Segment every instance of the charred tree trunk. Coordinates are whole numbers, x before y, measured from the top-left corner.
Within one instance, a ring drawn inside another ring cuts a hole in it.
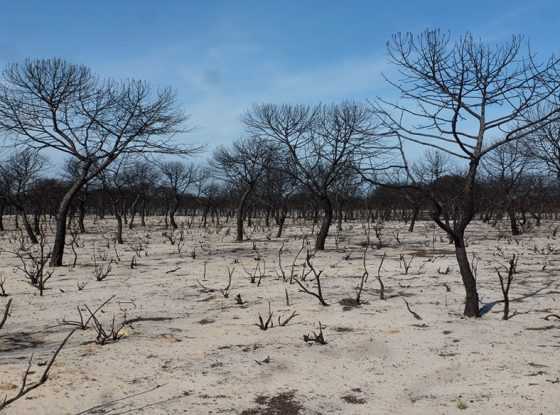
[[[465,300],[464,316],[469,317],[480,317],[479,301],[476,280],[471,267],[466,250],[464,236],[465,231],[475,214],[475,184],[476,172],[478,165],[478,161],[473,160],[470,164],[463,191],[463,202],[460,208],[460,212],[456,212],[457,216],[452,227],[449,220],[449,212],[444,212],[440,204],[433,198],[435,209],[433,217],[438,226],[442,229],[446,231],[451,243],[455,245],[455,253],[466,295]]]
[[[173,229],[177,229],[178,227],[175,220],[175,215],[177,211],[179,204],[179,200],[178,196],[176,196],[170,208],[168,213],[169,215],[169,222],[172,228]]]
[[[243,193],[239,202],[236,214],[236,241],[240,242],[243,241],[244,233],[244,220],[247,201],[250,194],[252,190],[252,187],[250,187]]]
[[[516,217],[514,209],[510,206],[507,211],[508,216],[510,221],[510,225],[512,234],[514,236],[520,235],[520,231],[518,226]]]
[[[50,266],[55,267],[62,266],[65,242],[67,218],[72,200],[85,184],[86,182],[86,177],[89,169],[89,165],[83,168],[80,176],[72,185],[63,197],[58,209],[56,217],[56,230],[53,248],[51,253]]]
[[[115,211],[115,217],[117,221],[117,223],[116,242],[119,244],[123,244],[123,240],[122,236],[123,230],[123,219],[121,213],[117,211]]]
[[[3,220],[4,213],[5,209],[5,205],[3,203],[1,204],[0,205],[0,231],[4,231],[5,230]]]
[[[130,207],[130,220],[128,225],[129,229],[133,229],[134,225],[134,221],[136,213],[136,209],[141,196],[139,195],[137,195]]]
[[[479,300],[477,289],[476,280],[473,274],[465,247],[464,237],[462,234],[455,237],[454,240],[456,256],[466,294],[464,315],[468,317],[480,317]]]
[[[281,238],[283,232],[285,221],[287,217],[287,207],[283,206],[281,210],[280,214],[278,218],[278,228],[276,236],[277,238]]]
[[[82,233],[86,233],[85,224],[85,216],[86,212],[85,205],[86,201],[84,196],[84,198],[80,198],[78,210],[78,222],[79,232]]]
[[[470,162],[469,170],[466,179],[461,217],[453,236],[453,241],[455,246],[456,256],[466,294],[464,314],[467,317],[480,317],[479,300],[477,289],[476,281],[471,268],[465,247],[464,234],[465,230],[475,214],[475,183],[476,173],[478,166],[478,161],[475,160]]]
[[[203,210],[201,223],[201,227],[206,228],[207,226],[207,218],[210,211],[210,210],[209,206],[205,206]]]
[[[32,244],[37,244],[38,240],[29,221],[26,213],[24,210],[20,210],[21,217],[24,227],[25,230]]]
[[[413,208],[413,212],[411,218],[411,219],[408,230],[409,232],[413,232],[415,227],[415,223],[419,214],[419,208],[418,206],[414,206]]]
[[[141,217],[141,226],[144,227],[146,226],[145,215],[146,217],[146,200],[144,199],[142,200]]]
[[[270,226],[270,222],[271,210],[270,206],[267,206],[265,214],[265,225],[268,229]]]
[[[325,244],[333,217],[333,209],[332,204],[328,196],[327,196],[322,199],[323,213],[324,214],[321,223],[320,229],[317,235],[315,245],[316,250],[325,250]]]
[[[40,225],[40,213],[39,211],[35,211],[33,217],[33,229],[35,234],[39,234],[41,232]]]

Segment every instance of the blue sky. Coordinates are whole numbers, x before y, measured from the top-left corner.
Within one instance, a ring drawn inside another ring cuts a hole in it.
[[[469,1],[304,1],[237,1],[57,0],[5,0],[1,3],[0,26],[0,66],[32,57],[63,57],[73,62],[86,64],[103,76],[145,79],[158,86],[171,86],[177,90],[180,101],[196,129],[187,139],[212,146],[233,141],[244,133],[238,118],[253,102],[301,102],[308,103],[370,98],[387,93],[387,87],[381,77],[382,71],[390,75],[391,69],[386,60],[385,43],[393,33],[400,31],[416,32],[435,27],[458,34],[468,30],[486,40],[499,42],[514,34],[524,34],[530,39],[532,47],[543,57],[559,51],[560,2],[552,0],[532,1],[473,0]]]

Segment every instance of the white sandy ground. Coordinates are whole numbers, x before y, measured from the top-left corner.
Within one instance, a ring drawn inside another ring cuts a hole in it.
[[[278,278],[278,250],[284,241],[283,263],[286,274],[301,244],[301,235],[311,233],[311,226],[290,223],[284,238],[268,240],[264,230],[250,234],[254,242],[235,243],[225,229],[186,229],[186,244],[181,255],[162,237],[163,227],[155,221],[146,229],[126,230],[125,245],[117,247],[121,258],[105,281],[96,282],[92,273],[93,246],[105,251],[104,235],[110,235],[114,223],[110,220],[89,224],[76,268],[57,268],[44,297],[24,281],[21,273],[13,268],[18,262],[9,252],[0,255],[7,290],[13,300],[13,313],[0,333],[0,395],[15,393],[29,356],[34,353],[34,380],[43,370],[36,363],[44,363],[71,328],[60,324],[63,319],[77,319],[76,306],[96,307],[112,295],[117,295],[100,316],[106,324],[115,316],[155,318],[133,324],[120,342],[96,346],[94,330],[78,331],[61,352],[47,383],[6,409],[5,414],[286,414],[560,414],[560,320],[544,321],[546,314],[560,313],[560,241],[552,236],[556,224],[548,222],[520,237],[499,239],[508,234],[505,224],[494,228],[474,222],[468,231],[469,251],[479,257],[478,280],[483,303],[502,299],[495,267],[506,263],[512,252],[520,255],[517,274],[511,290],[512,310],[522,313],[505,322],[501,320],[502,303],[497,304],[479,320],[461,318],[464,292],[451,246],[430,222],[420,222],[412,235],[402,223],[387,223],[383,232],[386,247],[369,250],[367,261],[370,274],[363,297],[369,303],[345,311],[338,301],[355,296],[355,288],[362,273],[364,231],[361,223],[345,224],[336,248],[334,236],[328,239],[328,249],[311,259],[316,268],[323,271],[323,292],[329,307],[321,306],[317,300]],[[255,325],[259,313],[266,316],[269,301],[275,318],[297,311],[297,316],[286,326],[262,331]],[[139,259],[137,268],[130,270],[131,242],[140,238],[148,239],[148,256]],[[251,283],[243,268],[253,270],[260,255],[267,268],[260,286]],[[387,254],[382,273],[388,299],[379,301],[375,276],[382,252]],[[327,345],[306,344],[301,336],[316,330],[321,321]],[[235,267],[230,297],[225,299],[218,289],[225,287],[228,267]],[[400,253],[408,259],[415,254],[407,276],[399,265]],[[12,232],[5,232],[0,246],[13,249]],[[403,295],[423,320],[415,320],[404,306]],[[203,285],[216,291],[207,293],[196,281],[202,280],[204,263],[208,265]],[[239,293],[248,304],[237,306],[234,297]],[[87,281],[87,286],[79,292],[76,283]],[[289,292],[290,306],[285,305],[285,288]],[[393,232],[398,230],[401,243],[397,243]],[[69,249],[64,261],[73,261]],[[2,311],[7,298],[0,298]],[[437,273],[449,267],[448,275]],[[196,259],[189,255],[195,247]]]

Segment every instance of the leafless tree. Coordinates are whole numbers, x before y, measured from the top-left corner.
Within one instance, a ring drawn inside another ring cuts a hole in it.
[[[163,184],[170,192],[172,199],[168,214],[169,216],[169,223],[173,229],[177,229],[178,227],[175,220],[175,215],[185,192],[193,185],[198,178],[198,168],[192,164],[188,164],[178,161],[170,161],[159,165],[163,180]]]
[[[51,258],[51,266],[62,266],[68,212],[74,196],[89,182],[121,155],[135,153],[191,154],[195,148],[177,144],[171,140],[171,136],[184,130],[185,115],[178,109],[174,93],[169,89],[155,91],[145,82],[132,80],[120,82],[109,80],[101,80],[86,67],[69,63],[61,59],[37,59],[9,65],[5,69],[0,80],[0,128],[10,133],[17,143],[23,143],[38,150],[51,149],[76,159],[80,167],[78,174],[60,202],[57,213],[56,235]]]
[[[510,307],[510,303],[509,292],[514,276],[517,271],[517,262],[518,258],[514,253],[511,259],[510,259],[506,268],[507,272],[506,279],[502,274],[499,268],[495,268],[498,275],[503,296],[504,300],[503,320],[507,320],[513,316],[509,314]]]
[[[492,151],[485,159],[482,165],[484,172],[487,177],[487,186],[489,186],[492,192],[492,199],[502,209],[506,212],[509,218],[512,235],[519,235],[521,232],[518,223],[515,209],[518,202],[528,196],[531,186],[523,186],[526,178],[532,167],[530,154],[525,151],[525,147],[521,141],[515,141],[504,144]]]
[[[211,168],[207,167],[203,167],[199,171],[196,183],[197,202],[203,207],[201,226],[206,227],[207,225],[208,216],[210,214],[213,222],[215,217],[219,225],[219,216],[217,211],[217,207],[219,199],[222,198],[224,193],[223,184],[218,182],[214,176]]]
[[[397,103],[378,98],[371,105],[382,127],[377,132],[394,140],[403,159],[401,167],[405,169],[411,185],[416,185],[405,154],[408,148],[420,145],[440,150],[461,161],[466,167],[459,189],[461,197],[451,223],[443,221],[441,201],[429,194],[433,207],[433,219],[449,236],[453,242],[466,294],[464,314],[471,317],[480,316],[477,286],[466,252],[464,234],[475,213],[477,197],[476,178],[482,159],[491,152],[504,144],[528,137],[537,130],[558,120],[560,116],[560,107],[552,105],[534,118],[535,109],[553,101],[560,90],[559,59],[553,57],[539,64],[530,50],[525,53],[523,39],[517,35],[502,45],[490,45],[475,39],[468,33],[455,40],[438,30],[429,30],[417,35],[398,33],[387,45],[392,63],[398,68],[401,78],[390,82],[400,94],[401,100]]]
[[[78,218],[78,223],[77,223],[80,233],[85,233],[86,231],[85,225],[86,207],[89,187],[89,183],[86,183],[79,192],[78,191],[74,197],[74,201],[77,202]],[[79,160],[75,158],[68,158],[64,166],[63,178],[69,183],[73,183],[80,175],[81,169]]]
[[[125,175],[125,180],[129,189],[133,195],[129,208],[130,215],[129,224],[129,229],[133,229],[134,225],[134,220],[137,213],[139,204],[141,208],[141,224],[145,227],[145,205],[153,190],[160,179],[159,171],[153,165],[153,164],[143,160],[136,160],[128,167],[124,173]]]
[[[336,105],[318,105],[314,106],[261,104],[255,106],[245,114],[243,121],[249,133],[253,136],[273,142],[279,147],[286,160],[280,166],[295,179],[300,186],[310,192],[323,211],[323,217],[314,248],[323,251],[333,217],[333,202],[331,193],[337,180],[344,176],[344,172],[350,170],[361,146],[372,145],[371,134],[372,130],[371,115],[367,108],[359,104],[348,102]]]
[[[132,205],[137,203],[139,195],[135,193],[132,184],[136,182],[131,178],[136,172],[135,166],[137,165],[136,161],[126,154],[114,162],[102,172],[98,176],[102,186],[102,190],[111,202],[113,213],[117,221],[117,229],[114,240],[119,244],[123,244],[123,221],[126,222],[127,218],[127,214]]]
[[[288,215],[288,203],[290,196],[294,194],[298,189],[297,183],[290,174],[287,174],[285,170],[279,167],[282,165],[282,159],[279,153],[277,157],[272,164],[267,167],[256,191],[257,196],[265,206],[265,226],[269,227],[271,214],[273,214],[277,227],[276,237],[280,238],[283,232],[286,219]]]
[[[235,141],[230,148],[222,147],[218,148],[214,153],[212,163],[218,175],[225,180],[232,186],[239,189],[240,195],[237,208],[236,219],[237,230],[236,235],[236,241],[243,241],[244,237],[244,219],[249,198],[254,191],[258,183],[263,177],[267,169],[273,163],[275,152],[273,147],[266,141],[256,137],[242,139]]]
[[[38,152],[30,148],[25,148],[16,152],[0,165],[0,186],[2,187],[5,200],[14,207],[20,216],[27,234],[31,242],[37,244],[38,240],[29,221],[28,214],[28,210],[30,195],[34,185],[43,169],[46,161]]]

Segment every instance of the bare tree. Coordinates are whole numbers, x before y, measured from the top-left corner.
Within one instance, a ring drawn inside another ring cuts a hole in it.
[[[131,161],[126,157],[122,157],[114,162],[99,174],[99,179],[102,184],[103,192],[107,195],[111,202],[113,214],[117,222],[117,230],[115,234],[115,242],[119,244],[123,244],[123,218],[126,214],[130,195],[127,178],[128,178],[127,169],[131,166]]]
[[[215,216],[219,224],[219,219],[217,209],[218,200],[222,197],[224,192],[223,185],[217,182],[213,174],[212,169],[208,167],[204,167],[199,170],[198,177],[196,184],[197,189],[196,192],[198,196],[196,199],[203,209],[202,214],[201,226],[206,228],[208,216],[210,214],[213,221]]]
[[[526,152],[521,141],[513,141],[505,144],[497,148],[488,154],[482,165],[484,172],[487,177],[487,184],[492,192],[492,199],[499,208],[506,212],[509,218],[512,235],[518,235],[522,232],[519,227],[516,215],[516,208],[520,200],[527,197],[532,186],[523,186],[526,181],[527,175],[532,167],[531,163],[530,154]]]
[[[256,137],[237,140],[232,144],[231,148],[221,147],[214,152],[212,163],[219,176],[224,179],[231,185],[239,189],[240,195],[237,208],[236,219],[236,241],[243,241],[244,237],[244,219],[249,198],[256,188],[257,184],[263,177],[267,169],[271,166],[274,161],[275,152],[273,147],[266,141]]]
[[[464,315],[474,317],[480,316],[477,286],[466,252],[464,234],[475,213],[477,196],[476,179],[481,160],[493,150],[507,143],[527,137],[538,129],[559,119],[560,107],[553,106],[533,117],[535,109],[553,100],[560,90],[559,59],[553,57],[539,65],[531,51],[524,53],[522,37],[515,36],[502,45],[490,45],[476,40],[468,33],[454,41],[447,35],[437,30],[429,30],[416,35],[397,33],[387,45],[392,63],[398,68],[401,78],[397,81],[389,81],[398,91],[402,99],[396,103],[381,99],[372,102],[372,108],[383,127],[378,132],[394,139],[403,158],[402,167],[406,169],[411,185],[416,185],[404,152],[415,144],[440,150],[462,161],[467,166],[459,189],[461,197],[451,224],[443,220],[441,201],[429,194],[433,207],[433,219],[449,236],[453,242],[466,294]]]
[[[85,225],[86,207],[88,197],[89,183],[86,183],[76,194],[74,197],[75,204],[77,204],[78,216],[78,228],[81,233],[85,233],[86,231]],[[80,161],[75,158],[68,158],[64,166],[64,170],[63,174],[65,179],[68,183],[74,183],[81,173]],[[72,214],[76,210],[76,206],[71,206]],[[73,218],[71,213],[71,215],[71,221]]]
[[[29,221],[27,207],[30,201],[30,194],[35,183],[44,167],[45,159],[34,150],[29,148],[25,148],[13,154],[4,162],[0,166],[0,180],[4,195],[8,203],[12,205],[20,216],[27,234],[32,243],[37,244],[38,240]]]
[[[331,193],[338,179],[344,176],[343,172],[350,169],[361,146],[371,145],[371,115],[365,106],[353,103],[343,103],[338,105],[317,105],[313,107],[301,105],[285,105],[263,104],[255,106],[245,114],[243,121],[249,133],[253,136],[268,140],[276,144],[286,159],[280,166],[296,180],[300,185],[311,193],[323,211],[323,217],[314,248],[323,251],[333,217],[333,202]]]
[[[175,95],[170,89],[153,91],[147,83],[133,80],[121,82],[99,79],[87,67],[69,63],[60,59],[37,59],[9,65],[3,72],[0,82],[0,128],[11,133],[17,143],[23,143],[38,150],[52,149],[76,159],[79,165],[79,172],[59,204],[56,220],[56,233],[51,260],[51,266],[62,266],[68,212],[74,196],[89,182],[121,155],[135,153],[191,154],[195,148],[175,144],[169,137],[181,131],[186,117],[177,107]]]
[[[276,236],[279,239],[282,235],[286,219],[288,215],[288,202],[291,195],[298,189],[297,183],[292,176],[286,173],[283,169],[279,168],[282,164],[282,160],[279,153],[273,164],[267,167],[256,191],[257,196],[264,205],[265,209],[265,226],[270,226],[270,219],[273,214],[277,227],[278,225]]]
[[[177,229],[178,227],[175,220],[175,215],[185,192],[194,184],[198,177],[198,171],[197,167],[191,164],[188,165],[179,161],[169,161],[160,165],[160,169],[162,176],[164,186],[170,191],[172,199],[171,205],[168,212],[169,218],[169,222],[173,229]]]
[[[128,188],[134,195],[129,207],[130,216],[129,223],[129,229],[133,229],[134,225],[134,220],[138,211],[139,204],[141,209],[141,219],[142,225],[145,225],[145,206],[151,192],[160,179],[160,173],[151,163],[141,160],[136,160],[126,170],[124,173]]]

